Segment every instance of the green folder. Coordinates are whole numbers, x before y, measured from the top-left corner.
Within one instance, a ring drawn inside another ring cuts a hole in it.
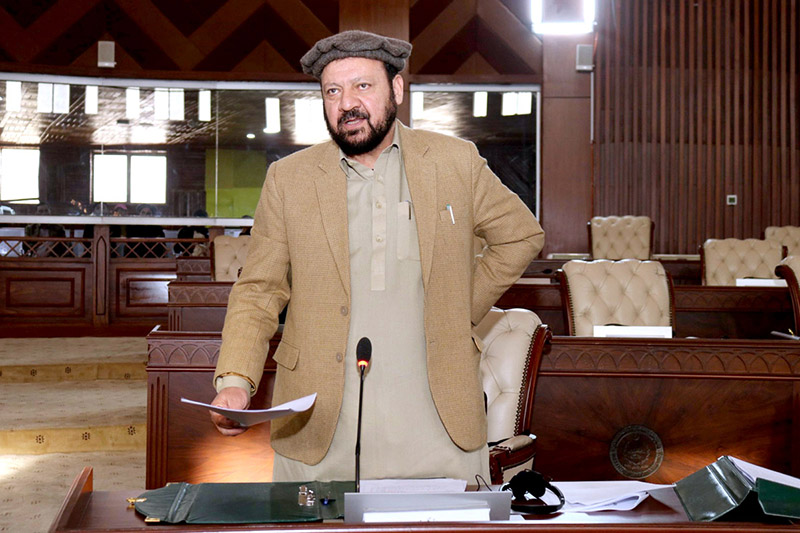
[[[344,514],[344,492],[354,492],[355,484],[351,481],[314,482],[239,483],[171,483],[162,488],[146,491],[134,503],[135,510],[144,515],[147,522],[202,524],[230,524],[253,523],[306,522],[342,518]]]
[[[675,490],[689,518],[694,521],[711,521],[721,519],[727,521],[772,522],[786,523],[792,519],[800,519],[800,489],[791,486],[760,478],[753,481],[738,468],[728,456],[723,456],[710,465],[682,479],[675,484]]]

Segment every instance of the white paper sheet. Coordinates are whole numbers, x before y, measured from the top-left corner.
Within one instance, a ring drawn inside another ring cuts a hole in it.
[[[673,485],[664,485],[628,480],[621,481],[566,482],[553,483],[564,493],[566,503],[560,512],[573,512],[622,511],[632,510],[648,497],[648,491],[671,487]]]
[[[305,411],[311,408],[315,401],[317,394],[312,394],[268,409],[260,410],[243,410],[229,409],[191,400],[185,398],[181,398],[182,402],[205,408],[221,414],[237,422],[246,428],[276,418]]]
[[[735,282],[737,287],[788,287],[786,280],[782,279],[769,279],[747,278],[737,278]]]
[[[360,488],[362,493],[396,493],[410,494],[433,493],[456,493],[465,491],[467,484],[466,480],[447,478],[433,478],[431,479],[382,479],[376,480],[364,479],[360,481]]]
[[[737,468],[748,476],[752,482],[759,478],[797,488],[800,488],[800,479],[784,474],[756,465],[747,462],[731,456],[728,456]]]
[[[603,325],[593,325],[593,337],[616,337],[639,338],[672,338],[672,328],[669,326],[625,326]]]

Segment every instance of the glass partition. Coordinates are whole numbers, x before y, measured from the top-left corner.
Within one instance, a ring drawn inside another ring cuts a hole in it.
[[[480,153],[487,161],[490,167],[510,189],[517,193],[538,218],[540,191],[539,183],[540,155],[539,145],[540,111],[540,88],[536,85],[461,85],[439,84],[423,85],[411,85],[411,119],[414,127],[452,135],[474,142]]]
[[[253,216],[268,164],[302,148],[328,139],[317,83],[255,83],[136,80],[0,73],[0,215],[106,215],[237,218]],[[538,212],[538,87],[421,85],[411,87],[414,106],[412,125],[455,135],[474,141],[495,172],[534,210]],[[514,95],[515,106],[508,107],[509,95]]]

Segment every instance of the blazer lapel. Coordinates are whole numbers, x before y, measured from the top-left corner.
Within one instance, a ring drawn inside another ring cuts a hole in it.
[[[423,279],[423,283],[426,288],[431,272],[433,252],[438,215],[436,203],[436,165],[428,156],[429,146],[419,140],[413,131],[401,124],[400,128],[401,140],[405,170],[416,219]]]
[[[337,267],[340,278],[346,294],[350,296],[349,244],[348,237],[348,215],[346,179],[339,165],[338,152],[334,143],[330,141],[329,148],[321,159],[318,166],[319,172],[315,182],[318,201],[322,222],[330,249]]]

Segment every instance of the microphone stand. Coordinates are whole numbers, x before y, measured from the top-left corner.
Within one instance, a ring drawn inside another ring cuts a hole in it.
[[[357,433],[357,437],[355,451],[355,491],[360,493],[360,459],[361,437],[362,404],[363,402],[363,393],[365,377],[365,369],[366,365],[360,365],[360,385],[358,410]]]

